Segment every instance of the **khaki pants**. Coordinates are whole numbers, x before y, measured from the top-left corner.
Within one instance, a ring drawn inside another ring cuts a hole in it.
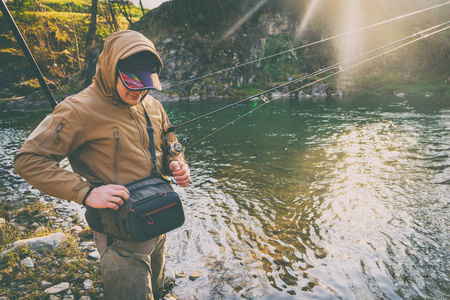
[[[164,285],[164,273],[166,249],[166,245],[165,234],[159,237],[143,243],[128,241],[123,241],[114,239],[111,246],[107,246],[107,236],[101,233],[93,232],[98,250],[101,255],[100,262],[104,288],[104,299],[109,300],[122,300],[126,299],[143,300],[155,300],[159,298],[163,291]]]

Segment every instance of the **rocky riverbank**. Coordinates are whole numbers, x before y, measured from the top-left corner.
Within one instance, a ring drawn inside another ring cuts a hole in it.
[[[22,195],[16,194],[12,195],[2,191],[0,215],[2,241],[1,248],[0,262],[2,271],[0,273],[0,296],[4,299],[42,299],[48,297],[52,299],[100,299],[102,295],[101,278],[98,270],[99,266],[98,262],[99,256],[92,238],[92,233],[82,218],[76,206],[68,202],[47,196],[37,196],[31,193]]]
[[[103,299],[103,291],[99,266],[99,254],[95,247],[92,232],[84,220],[82,208],[75,204],[35,192],[26,191],[23,193],[11,194],[3,188],[0,194],[0,234],[1,238],[0,251],[0,300],[17,299]],[[166,289],[164,299],[178,299],[170,292],[178,280],[194,280],[203,275],[200,271],[189,275],[182,271],[166,270]]]
[[[0,110],[9,109],[31,109],[50,108],[48,100],[43,94],[39,88],[35,88],[31,93],[25,96],[14,96],[1,98],[0,94]],[[308,91],[298,91],[291,93],[287,87],[281,91],[276,91],[267,95],[269,100],[273,100],[283,98],[292,98],[292,97],[300,99],[321,98],[331,96],[342,96],[343,92],[340,90],[330,92],[328,84],[314,84]],[[151,95],[153,96],[161,102],[178,101],[197,101],[203,99],[199,94],[193,95],[186,99],[177,94],[157,91],[151,91]],[[230,95],[226,97],[239,98],[246,98],[252,95],[248,94],[237,96]],[[59,102],[63,101],[66,96],[57,96],[56,99]]]

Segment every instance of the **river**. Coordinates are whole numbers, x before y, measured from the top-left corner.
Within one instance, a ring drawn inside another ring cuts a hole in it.
[[[167,268],[191,273],[199,269],[206,274],[195,281],[178,279],[173,293],[189,299],[450,299],[449,263],[450,259],[449,226],[450,222],[450,97],[424,96],[361,96],[328,99],[278,100],[265,105],[261,101],[245,103],[176,130],[180,140],[188,137],[186,156],[192,171],[192,184],[186,189],[176,188],[184,200],[187,218],[185,225],[168,234]],[[48,111],[33,111],[3,110],[0,122],[1,184],[26,194],[12,168],[12,157],[22,142]],[[192,102],[171,102],[163,104],[175,125],[231,103],[223,100]]]

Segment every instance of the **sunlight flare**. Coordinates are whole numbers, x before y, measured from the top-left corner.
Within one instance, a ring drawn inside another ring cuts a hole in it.
[[[316,7],[320,0],[313,0],[308,8],[302,21],[296,32],[296,38],[299,38],[305,30],[310,19],[316,8]]]
[[[237,29],[241,27],[243,23],[247,20],[257,11],[269,0],[262,0],[259,2],[246,14],[227,31],[223,37],[223,39],[226,39],[227,38],[234,33]]]

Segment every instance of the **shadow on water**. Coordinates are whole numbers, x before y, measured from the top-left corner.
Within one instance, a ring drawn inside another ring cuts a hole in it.
[[[372,96],[327,100],[275,101],[217,132],[199,143],[194,143],[254,108],[254,103],[243,104],[177,130],[178,138],[190,137],[186,154],[192,170],[193,183],[186,189],[177,188],[186,203],[187,220],[183,227],[168,234],[168,268],[190,272],[201,269],[206,275],[192,282],[188,279],[178,279],[173,292],[184,298],[211,299],[259,298],[266,299],[418,299],[425,298],[442,299],[450,297],[448,226],[449,222],[450,168],[450,99],[414,97],[397,98]],[[1,162],[3,167],[41,118],[10,114],[1,119],[2,150],[5,154]],[[220,101],[164,103],[171,120],[175,125],[223,106]],[[13,172],[9,166],[8,172],[2,171],[2,182],[6,182]]]

